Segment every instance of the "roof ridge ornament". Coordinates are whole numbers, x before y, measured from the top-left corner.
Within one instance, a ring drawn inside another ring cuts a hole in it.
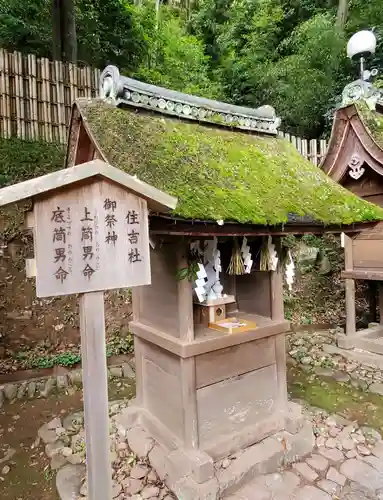
[[[121,76],[117,67],[110,65],[105,68],[100,77],[100,84],[99,88],[101,98],[107,99],[117,106],[122,106],[126,105],[153,110],[165,114],[202,122],[208,122],[228,127],[276,135],[281,122],[273,107],[268,105],[257,108],[251,108],[233,105],[180,92],[141,82],[128,77]]]

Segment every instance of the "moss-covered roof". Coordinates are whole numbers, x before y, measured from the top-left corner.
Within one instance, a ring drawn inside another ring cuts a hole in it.
[[[129,108],[123,109],[112,107],[98,100],[79,102],[82,115],[95,139],[109,163],[178,198],[178,204],[172,215],[190,219],[237,221],[241,223],[278,225],[287,222],[290,214],[310,217],[314,220],[328,224],[346,224],[370,220],[383,220],[383,210],[360,199],[331,180],[318,168],[303,158],[293,146],[282,138],[252,135],[221,127],[207,126],[163,117],[158,114],[149,114]]]
[[[377,112],[370,109],[367,104],[364,100],[360,100],[355,103],[360,118],[370,134],[373,139],[383,151],[383,115]]]

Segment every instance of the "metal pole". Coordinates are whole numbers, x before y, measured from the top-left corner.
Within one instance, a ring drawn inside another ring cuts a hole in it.
[[[364,66],[365,58],[362,56],[360,59],[360,77],[363,81],[364,79]]]

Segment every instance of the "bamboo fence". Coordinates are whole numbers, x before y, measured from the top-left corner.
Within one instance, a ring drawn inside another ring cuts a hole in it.
[[[95,68],[57,61],[51,61],[45,58],[38,58],[32,54],[24,54],[17,52],[10,53],[0,48],[0,137],[5,138],[17,137],[26,140],[43,140],[49,142],[56,141],[62,143],[66,143],[72,103],[78,97],[96,97],[98,93],[100,70]],[[292,143],[303,156],[318,165],[325,154],[327,146],[327,141],[307,140],[281,132],[281,136]]]
[[[56,141],[65,143],[67,139],[67,128],[69,122],[72,102],[78,97],[95,97],[98,93],[98,86],[100,71],[94,68],[40,58],[32,54],[22,54],[18,52],[9,53],[0,48],[0,137],[6,138],[17,137],[26,140],[44,140],[49,142]]]

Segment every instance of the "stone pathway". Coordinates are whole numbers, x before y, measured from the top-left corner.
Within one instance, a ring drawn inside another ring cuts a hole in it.
[[[87,500],[87,492],[85,462],[86,454],[83,412],[77,412],[62,419],[58,417],[50,421],[39,429],[37,441],[41,440],[45,445],[45,453],[51,459],[51,470],[58,470],[56,483],[59,494],[61,500]],[[125,433],[118,431],[114,419],[122,410],[128,406],[129,401],[109,403],[110,427],[111,460],[113,469],[113,482],[112,487],[113,499],[123,500],[128,499],[134,500],[157,499],[171,500],[175,498],[161,481],[146,459],[140,459],[130,449]]]
[[[383,442],[379,433],[373,429],[365,427],[359,428],[356,423],[349,422],[339,416],[330,416],[319,410],[313,410],[306,415],[311,419],[316,437],[316,446],[314,452],[304,460],[276,473],[260,476],[228,498],[232,500],[365,500],[383,500]]]
[[[259,476],[227,498],[233,500],[383,500],[383,442],[379,433],[371,428],[362,427],[339,416],[331,416],[320,409],[305,409],[307,418],[311,420],[316,438],[316,446],[312,454],[300,462],[288,466],[273,474]],[[45,444],[45,452],[51,460],[52,469],[59,469],[56,483],[58,487],[61,500],[86,500],[87,490],[85,479],[85,445],[82,413],[77,413],[61,419],[56,418],[43,426],[39,431],[39,437]],[[171,499],[175,498],[159,478],[146,459],[138,457],[131,451],[126,433],[115,423],[115,419],[126,406],[126,401],[110,404],[111,428],[111,458],[113,465],[113,498],[118,500]],[[225,467],[225,460],[215,466]],[[147,457],[149,449],[141,454]]]
[[[340,382],[349,383],[356,388],[383,396],[383,357],[359,350],[346,350],[336,347],[336,338],[337,329],[331,329],[314,332],[293,332],[287,335],[287,363],[295,365],[299,364],[304,371],[321,376],[331,377]]]

